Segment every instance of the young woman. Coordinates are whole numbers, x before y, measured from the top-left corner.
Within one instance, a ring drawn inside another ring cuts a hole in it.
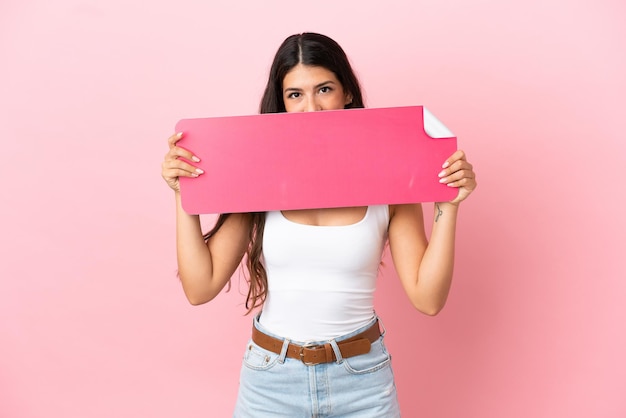
[[[174,192],[176,203],[176,233],[179,274],[187,299],[194,305],[211,301],[226,285],[245,255],[250,279],[246,306],[251,310],[261,307],[261,312],[254,318],[252,337],[245,350],[235,417],[398,417],[399,410],[389,356],[373,305],[373,293],[384,246],[388,241],[395,268],[405,290],[416,309],[428,315],[436,315],[445,305],[452,279],[456,222],[459,205],[476,187],[475,174],[463,151],[457,151],[442,163],[442,172],[432,174],[443,183],[459,190],[453,201],[436,203],[434,220],[430,240],[426,238],[421,204],[391,205],[251,213],[222,214],[209,234],[203,235],[198,216],[186,214],[181,206],[178,177],[199,177],[203,172],[180,158],[198,162],[192,151],[176,145],[182,134],[175,134],[168,139],[169,149],[162,166],[162,176]],[[360,86],[344,52],[334,40],[320,34],[305,33],[288,37],[276,52],[260,108],[260,113],[318,111],[364,107]]]

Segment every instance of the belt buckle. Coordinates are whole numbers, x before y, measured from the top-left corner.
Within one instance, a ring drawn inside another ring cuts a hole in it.
[[[305,365],[307,366],[311,366],[316,365],[321,363],[307,362],[304,359],[304,349],[309,349],[315,347],[320,347],[320,345],[318,344],[310,343],[306,343],[302,345],[301,345],[299,350],[299,354],[301,362]]]

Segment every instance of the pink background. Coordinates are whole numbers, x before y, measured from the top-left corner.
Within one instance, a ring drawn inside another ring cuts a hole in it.
[[[433,319],[413,311],[391,268],[384,269],[376,302],[387,327],[403,412],[405,417],[626,417],[626,291],[624,198],[626,58],[625,6],[623,0],[481,1],[399,1],[395,2],[353,1],[307,3],[288,1],[243,2],[35,1],[3,0],[0,4],[0,121],[2,129],[0,247],[0,417],[229,417],[236,394],[240,361],[251,320],[243,315],[243,284],[236,278],[231,292],[202,307],[188,306],[175,276],[173,196],[159,176],[167,138],[179,118],[255,113],[273,53],[287,34],[309,30],[330,34],[345,47],[363,82],[369,107],[425,104],[451,128],[477,168],[480,187],[461,209],[455,282],[446,309]]]

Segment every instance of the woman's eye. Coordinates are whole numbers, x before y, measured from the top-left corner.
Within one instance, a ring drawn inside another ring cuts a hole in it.
[[[327,86],[325,86],[320,88],[320,93],[326,93],[331,91],[331,88]]]
[[[300,93],[296,92],[293,92],[291,93],[287,96],[289,99],[294,99],[300,97]]]

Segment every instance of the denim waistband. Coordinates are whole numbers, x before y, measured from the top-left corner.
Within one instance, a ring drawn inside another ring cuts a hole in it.
[[[361,327],[347,334],[326,340],[318,340],[304,341],[290,340],[291,343],[302,345],[307,344],[318,345],[322,345],[331,341],[340,342],[350,338],[368,329],[378,321],[381,329],[381,336],[384,336],[386,331],[379,317],[374,312],[374,315],[368,323]],[[254,317],[253,322],[254,327],[265,334],[281,340],[287,339],[283,336],[277,335],[268,330],[260,324],[259,319],[262,313],[260,313]]]

